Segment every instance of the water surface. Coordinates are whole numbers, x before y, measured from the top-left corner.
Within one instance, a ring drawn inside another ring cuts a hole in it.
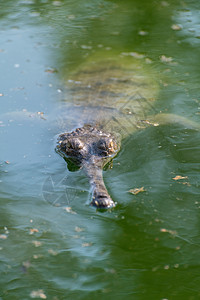
[[[1,136],[0,161],[0,296],[2,300],[39,298],[44,299],[174,299],[198,299],[200,295],[200,265],[199,204],[200,182],[200,133],[186,124],[171,124],[139,130],[122,142],[122,150],[113,162],[113,168],[108,168],[104,173],[105,182],[109,192],[118,205],[113,211],[101,213],[88,206],[89,188],[88,182],[81,170],[76,172],[69,171],[63,159],[54,151],[56,136],[70,121],[73,116],[60,117],[63,103],[72,101],[66,92],[65,81],[72,72],[98,51],[102,53],[126,53],[152,69],[160,89],[153,113],[161,112],[177,114],[199,124],[199,56],[200,30],[198,1],[88,1],[37,1],[31,0],[13,1],[0,2],[0,17],[0,132]],[[128,193],[129,189],[144,187],[145,192],[134,195]]]

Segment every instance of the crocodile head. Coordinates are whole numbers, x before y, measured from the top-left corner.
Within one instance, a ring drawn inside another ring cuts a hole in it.
[[[67,158],[72,160],[79,166],[83,168],[89,178],[92,189],[92,198],[91,205],[95,206],[99,208],[107,208],[115,206],[115,204],[108,193],[104,183],[102,173],[102,169],[117,153],[119,149],[116,139],[109,133],[105,133],[98,129],[88,125],[83,126],[85,127],[78,128],[74,131],[70,133],[64,133],[59,136],[57,149],[60,154]]]

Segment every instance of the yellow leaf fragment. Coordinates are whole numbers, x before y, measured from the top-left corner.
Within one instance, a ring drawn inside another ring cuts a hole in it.
[[[177,233],[175,230],[171,230],[163,228],[162,229],[161,227],[160,232],[167,233],[168,233],[174,236],[178,234]]]
[[[182,182],[182,184],[190,187],[192,185],[188,182]]]
[[[183,177],[183,176],[178,175],[174,177],[173,180],[187,179],[189,178],[187,176]]]
[[[130,193],[136,195],[141,192],[145,192],[145,191],[144,187],[140,187],[142,188],[138,188],[130,189],[129,191]]]
[[[30,295],[31,297],[32,298],[36,298],[47,299],[47,297],[44,293],[42,289],[39,290],[33,291],[32,291]]]
[[[35,232],[39,232],[39,230],[35,228],[32,228],[29,230],[30,234],[34,234]]]

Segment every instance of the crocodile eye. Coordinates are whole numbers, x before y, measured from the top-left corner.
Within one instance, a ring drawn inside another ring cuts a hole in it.
[[[73,149],[73,147],[71,141],[67,141],[65,145],[66,149]]]
[[[106,150],[107,148],[106,141],[103,139],[99,141],[97,147],[101,150]]]
[[[73,139],[69,141],[68,141],[70,145],[70,148],[74,148],[72,149],[77,150],[83,149],[83,145],[84,146],[80,139],[76,138]]]
[[[106,156],[114,152],[114,144],[112,139],[110,138],[106,138],[99,140],[97,146],[97,148],[101,151],[102,155],[105,155]]]
[[[63,145],[67,151],[67,149],[69,150],[73,150],[77,151],[83,149],[83,143],[77,138],[73,138],[75,139],[69,139],[63,142]]]

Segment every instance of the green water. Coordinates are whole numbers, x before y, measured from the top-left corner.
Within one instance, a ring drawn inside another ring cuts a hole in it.
[[[114,211],[102,213],[87,205],[90,194],[88,182],[82,171],[70,172],[62,158],[54,151],[56,136],[60,131],[62,121],[59,117],[59,109],[66,98],[64,78],[97,51],[132,53],[142,64],[146,64],[156,72],[160,91],[154,111],[178,114],[198,124],[200,115],[199,82],[200,76],[199,58],[200,50],[200,5],[198,0],[174,1],[108,1],[87,0],[83,1],[17,0],[0,0],[0,178],[0,300],[15,299],[127,299],[146,300],[200,299],[200,223],[199,219],[200,199],[200,133],[186,125],[171,124],[140,130],[122,142],[122,150],[113,162],[113,168],[104,172],[105,183],[111,196],[118,204]],[[145,192],[133,195],[127,190],[144,187]],[[186,178],[174,180],[177,175]]]

